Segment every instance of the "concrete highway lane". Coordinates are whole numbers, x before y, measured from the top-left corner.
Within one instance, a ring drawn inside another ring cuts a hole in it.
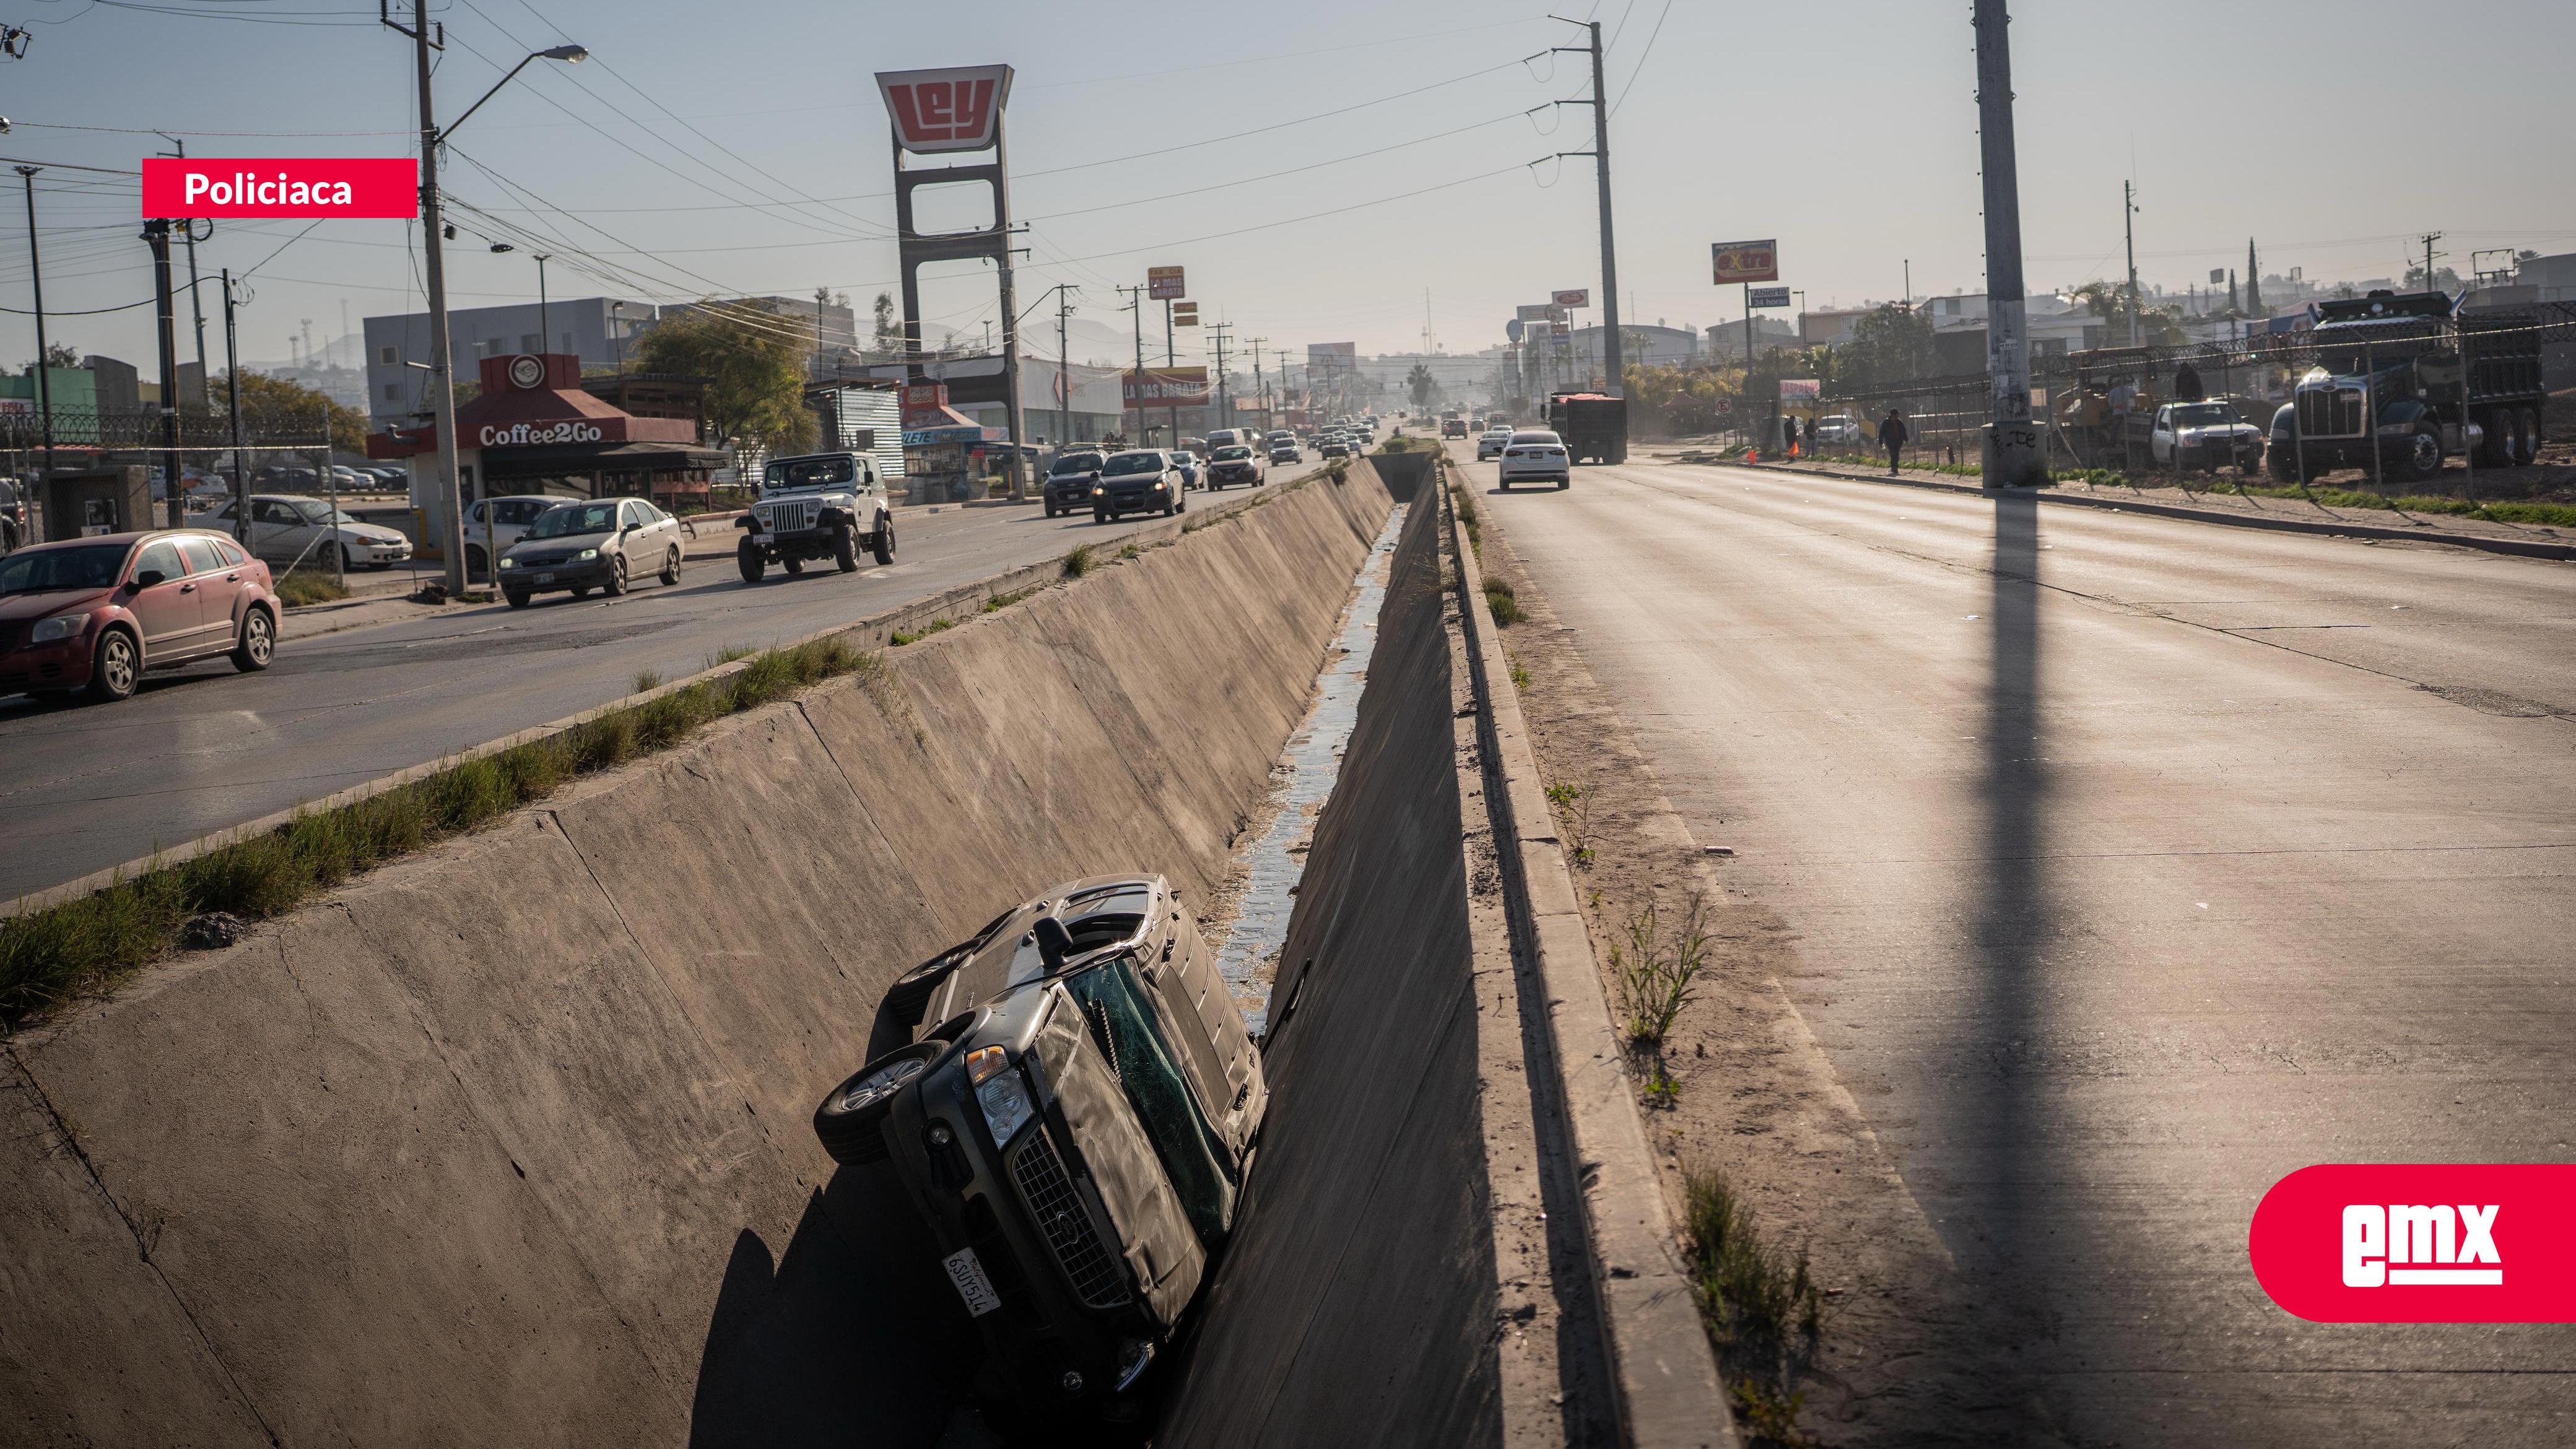
[[[2576,1327],[2312,1325],[2274,1308],[2247,1268],[2246,1227],[2266,1187],[2307,1163],[2576,1161],[2576,567],[2436,547],[2380,546],[1739,469],[1659,466],[1578,469],[1570,490],[1494,494],[1489,464],[1467,471],[1701,841],[1731,844],[1725,884],[1775,910],[1795,935],[1792,997],[1962,1272],[1984,1317],[1956,1335],[2009,1344],[2065,1441],[2080,1444],[2567,1443],[2576,1436]]]
[[[775,644],[1064,552],[1079,542],[1115,543],[1144,520],[1099,526],[1085,514],[1049,521],[1035,506],[900,512],[897,561],[845,576],[826,561],[791,579],[773,567],[759,586],[744,586],[731,560],[692,560],[678,587],[645,583],[619,599],[541,595],[531,607],[465,606],[429,618],[283,642],[269,672],[243,676],[222,660],[148,677],[137,697],[113,706],[45,705],[21,696],[0,701],[0,900],[12,899],[624,696],[640,670],[673,679],[705,668],[719,649]],[[1192,495],[1198,507],[1233,495]]]

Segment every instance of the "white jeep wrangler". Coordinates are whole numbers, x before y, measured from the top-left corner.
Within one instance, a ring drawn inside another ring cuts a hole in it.
[[[765,466],[759,499],[736,524],[747,531],[736,552],[743,581],[759,582],[769,561],[779,562],[789,575],[801,574],[805,561],[831,558],[844,573],[859,569],[858,553],[864,546],[880,565],[892,563],[897,546],[884,482],[867,456],[849,451],[774,459]]]

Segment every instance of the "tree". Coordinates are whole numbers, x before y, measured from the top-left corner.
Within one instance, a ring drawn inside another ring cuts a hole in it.
[[[67,343],[56,341],[48,344],[43,353],[45,366],[54,369],[77,369],[80,364],[78,350]]]
[[[2072,294],[2085,302],[2089,311],[2109,324],[2117,324],[2116,332],[2106,328],[2109,345],[2125,345],[2127,321],[2131,304],[2137,295],[2128,283],[2097,280],[2078,286]],[[2156,307],[2140,304],[2137,311],[2140,341],[2150,346],[2179,346],[2186,341],[2178,311],[2172,307]]]
[[[903,333],[896,315],[894,298],[889,292],[879,292],[872,303],[873,320],[872,353],[881,358],[895,358],[903,355]]]
[[[815,418],[803,405],[805,341],[801,320],[756,303],[718,304],[711,300],[658,324],[639,341],[638,358],[641,371],[701,378],[705,381],[704,409],[711,442],[736,445],[757,444],[779,453],[811,448],[816,434]]]
[[[240,398],[245,438],[252,441],[306,441],[327,430],[330,448],[336,452],[364,453],[368,428],[365,416],[296,381],[247,370],[240,374]],[[228,391],[230,374],[217,373],[210,388],[211,407],[190,398],[180,405],[183,436],[194,441],[217,437],[229,441]]]
[[[1853,323],[1849,340],[1833,353],[1830,370],[1820,374],[1847,387],[1863,389],[1896,384],[1930,376],[1933,371],[1933,326],[1929,315],[1899,303],[1884,304]]]
[[[1427,408],[1437,389],[1437,380],[1425,363],[1417,363],[1411,369],[1407,376],[1405,385],[1417,410]]]

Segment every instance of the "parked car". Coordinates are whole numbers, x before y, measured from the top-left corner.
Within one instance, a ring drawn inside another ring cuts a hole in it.
[[[1185,489],[1201,487],[1202,477],[1201,455],[1189,448],[1172,450],[1170,455],[1174,466],[1180,471]]]
[[[1211,455],[1206,472],[1206,485],[1211,491],[1237,484],[1258,486],[1267,480],[1264,465],[1248,445],[1230,444],[1218,447]]]
[[[13,551],[27,538],[29,525],[25,486],[18,478],[0,477],[0,556]]]
[[[1183,477],[1168,453],[1158,450],[1132,450],[1111,454],[1104,462],[1101,474],[1093,488],[1092,505],[1096,522],[1109,522],[1128,512],[1159,511],[1169,516],[1187,508]]]
[[[1046,517],[1052,518],[1061,513],[1069,513],[1088,505],[1106,455],[1098,451],[1077,451],[1060,454],[1050,468],[1042,487],[1042,499]]]
[[[0,561],[0,692],[55,696],[79,689],[98,702],[121,700],[135,693],[142,674],[226,654],[244,673],[264,670],[272,661],[281,609],[268,568],[230,539],[199,530],[167,530],[65,539],[21,548]]]
[[[763,469],[760,497],[736,524],[747,532],[737,548],[738,572],[745,583],[758,583],[768,562],[779,562],[791,577],[800,573],[805,562],[831,558],[844,574],[859,569],[858,552],[864,546],[880,566],[892,563],[896,549],[894,525],[885,485],[869,456],[854,452],[835,452],[771,460]]]
[[[896,981],[883,1006],[914,1038],[835,1086],[814,1114],[815,1133],[838,1163],[893,1174],[904,1184],[1019,1416],[1054,1425],[1073,1415],[1133,1421],[1144,1416],[1137,1386],[1158,1354],[1172,1342],[1231,1229],[1270,1100],[1259,1054],[1194,919],[1159,875],[1071,881],[1013,909]]]
[[[482,577],[488,570],[490,556],[503,554],[523,537],[539,516],[566,499],[551,495],[510,495],[475,501],[466,512],[464,525],[465,553],[469,577]],[[492,553],[486,554],[487,539]]]
[[[1560,489],[1570,486],[1570,462],[1566,445],[1556,432],[1542,429],[1514,431],[1501,453],[1499,468],[1499,484],[1507,490],[1516,483],[1554,481]]]
[[[2263,431],[2241,417],[2232,404],[2222,401],[2165,404],[2156,410],[2148,443],[2153,462],[2158,468],[2207,469],[2213,472],[2232,464],[2248,475],[2258,472],[2264,453]]]
[[[388,569],[412,557],[411,541],[398,530],[362,521],[320,499],[292,494],[252,494],[246,538],[233,500],[227,498],[205,513],[204,524],[235,536],[259,558],[292,568],[299,563],[329,567],[334,547],[340,551],[342,569]]]
[[[1507,426],[1487,429],[1477,440],[1476,459],[1480,462],[1499,456],[1512,438],[1512,431]]]
[[[1863,431],[1857,418],[1849,413],[1824,416],[1813,420],[1813,437],[1819,444],[1834,445],[1855,445],[1863,441]]]
[[[567,590],[580,599],[598,589],[612,596],[623,594],[634,582],[651,575],[667,586],[680,583],[684,550],[679,522],[643,498],[614,498],[556,503],[530,523],[520,541],[502,554],[499,567],[502,593],[510,607],[525,608],[536,593]]]

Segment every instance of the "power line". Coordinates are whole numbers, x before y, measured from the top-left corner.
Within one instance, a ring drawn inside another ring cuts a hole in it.
[[[1655,42],[1671,9],[1671,0],[1666,0],[1631,72],[1618,97],[1613,103],[1611,109],[1615,115],[1652,55]]]

